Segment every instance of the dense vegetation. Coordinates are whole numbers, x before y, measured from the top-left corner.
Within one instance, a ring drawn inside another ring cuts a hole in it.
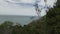
[[[23,28],[21,25],[13,25],[13,22],[7,21],[6,21],[2,24],[0,26],[0,34],[60,34],[60,0],[58,0],[56,8],[55,6],[53,10],[52,7],[49,11],[48,13],[47,11],[47,15],[46,15],[40,19],[32,22],[30,24],[26,25],[25,24]]]

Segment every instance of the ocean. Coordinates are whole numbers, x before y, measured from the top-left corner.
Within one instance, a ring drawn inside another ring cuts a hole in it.
[[[13,15],[0,15],[0,24],[4,23],[4,21],[10,21],[14,23],[15,24],[27,25],[28,24],[33,21],[33,20],[37,18],[37,16],[25,16]]]

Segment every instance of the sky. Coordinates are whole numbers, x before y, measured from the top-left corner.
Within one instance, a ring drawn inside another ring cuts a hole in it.
[[[42,8],[42,10],[41,10],[41,16],[43,16],[46,15],[46,10],[48,10],[48,8],[46,7],[53,8],[53,6],[55,6],[55,4],[57,0],[47,0],[46,5],[45,4],[44,0],[0,0],[0,15],[24,15],[24,16],[37,16],[37,14],[35,10],[35,6],[33,6],[37,2],[40,10]],[[38,2],[37,1],[38,1]]]

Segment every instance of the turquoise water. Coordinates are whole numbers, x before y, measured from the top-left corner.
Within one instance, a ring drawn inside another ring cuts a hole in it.
[[[4,22],[5,21],[11,21],[15,23],[13,24],[19,23],[17,24],[26,25],[33,21],[36,17],[37,16],[22,16],[10,15],[0,15],[0,24]]]

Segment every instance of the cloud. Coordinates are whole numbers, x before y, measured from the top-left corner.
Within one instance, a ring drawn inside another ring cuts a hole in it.
[[[33,16],[37,16],[35,9],[35,7],[31,5],[35,5],[33,4],[37,2],[35,1],[39,1],[38,4],[39,4],[39,8],[43,8],[41,11],[42,11],[41,14],[42,16],[46,14],[45,12],[46,10],[44,9],[48,9],[43,7],[47,7],[45,6],[52,8],[55,2],[56,4],[56,1],[54,0],[48,0],[46,6],[45,5],[45,4],[44,0],[0,0],[0,15],[24,15]]]
[[[56,5],[54,4],[58,1],[56,0],[47,0],[46,5],[51,8],[54,8],[52,7]]]
[[[21,0],[22,3],[35,3],[36,0]]]
[[[35,3],[36,0],[5,0],[13,3],[32,3],[30,4]]]

